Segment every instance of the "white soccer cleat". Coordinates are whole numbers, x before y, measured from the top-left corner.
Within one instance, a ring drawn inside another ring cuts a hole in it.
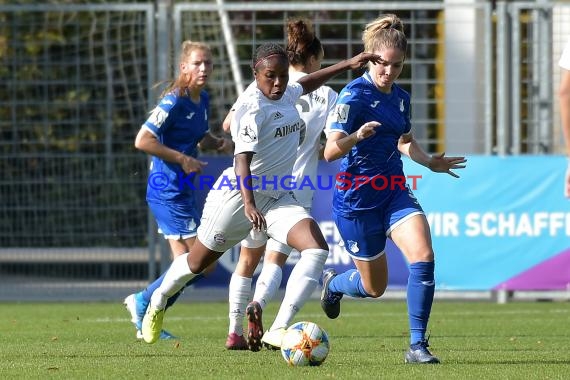
[[[265,332],[261,340],[261,341],[266,348],[274,350],[279,350],[281,347],[282,340],[286,331],[285,327]]]

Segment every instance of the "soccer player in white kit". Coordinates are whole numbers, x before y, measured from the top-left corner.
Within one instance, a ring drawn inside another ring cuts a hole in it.
[[[252,65],[257,86],[235,112],[232,122],[232,135],[235,145],[233,167],[226,169],[208,194],[196,240],[190,253],[178,256],[167,271],[161,285],[153,294],[142,324],[143,339],[148,343],[155,343],[160,336],[167,300],[219,258],[225,251],[238,243],[252,231],[261,236],[256,238],[263,246],[268,236],[299,251],[302,255],[298,267],[303,268],[296,274],[298,283],[303,283],[313,293],[328,255],[328,246],[317,224],[308,213],[294,198],[289,191],[280,187],[279,180],[291,175],[296,158],[302,122],[294,105],[300,96],[313,91],[335,75],[345,70],[362,68],[369,62],[377,63],[379,58],[376,54],[363,53],[303,77],[296,83],[289,83],[289,64],[286,51],[277,44],[265,44],[257,49]],[[292,298],[291,304],[300,301]]]
[[[275,294],[282,280],[282,268],[291,252],[291,247],[270,238],[266,245],[256,248],[251,248],[250,239],[242,240],[239,261],[229,283],[229,331],[225,346],[228,350],[241,350],[248,349],[259,352],[263,343],[273,347],[279,347],[282,335],[301,305],[297,303],[292,307],[284,301],[272,326],[267,333],[263,335],[262,310]],[[320,138],[328,116],[334,109],[337,93],[329,86],[322,86],[311,93],[301,96],[297,102],[296,106],[306,128],[301,130],[301,138],[293,171],[293,190],[296,200],[310,213],[315,187],[317,183],[317,170],[319,157],[322,153]],[[289,75],[290,81],[296,81],[307,74],[320,69],[324,53],[321,41],[316,37],[309,19],[293,18],[287,24],[288,45],[286,49],[290,62]],[[293,275],[293,281],[288,281],[285,297],[286,300],[290,298],[289,294],[304,293],[303,299],[310,297],[303,283],[298,283]],[[248,304],[251,294],[252,277],[261,258],[266,250],[263,267],[256,284],[252,301]],[[243,327],[244,312],[248,318],[247,341],[244,336]],[[229,131],[229,122],[223,127]]]

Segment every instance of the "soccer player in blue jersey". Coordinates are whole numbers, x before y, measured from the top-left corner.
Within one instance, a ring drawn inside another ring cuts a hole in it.
[[[439,359],[430,353],[425,335],[434,295],[434,255],[428,223],[421,207],[409,188],[400,181],[404,176],[401,154],[409,156],[412,160],[437,172],[447,173],[458,178],[452,169],[465,168],[465,157],[446,157],[443,153],[430,156],[424,152],[413,138],[411,131],[409,94],[395,83],[403,68],[407,46],[407,41],[401,20],[396,15],[384,15],[367,25],[362,37],[366,51],[381,56],[381,64],[369,65],[369,71],[343,88],[338,97],[334,119],[327,128],[328,136],[324,154],[326,160],[331,161],[342,158],[333,197],[333,216],[346,248],[357,268],[338,274],[332,269],[324,270],[322,280],[321,306],[330,319],[337,318],[340,313],[340,301],[343,295],[361,298],[379,298],[387,288],[388,270],[385,249],[386,238],[392,239],[409,262],[407,297],[411,342],[404,359],[408,363],[439,363]]]
[[[151,160],[146,199],[161,232],[168,241],[174,258],[190,251],[195,239],[201,216],[195,203],[193,187],[187,183],[189,176],[199,174],[207,163],[197,159],[198,148],[209,150],[213,149],[224,152],[231,152],[232,144],[230,139],[214,136],[209,130],[208,122],[209,104],[209,96],[204,89],[213,69],[212,55],[209,47],[204,43],[184,41],[181,47],[178,78],[170,83],[164,91],[158,104],[152,111],[136,136],[135,147],[151,155]],[[142,291],[127,296],[124,303],[137,330],[137,337],[142,339],[141,324],[153,291],[162,283],[163,275]],[[168,306],[172,306],[180,292],[168,300]],[[173,336],[163,330],[160,338],[167,339]]]

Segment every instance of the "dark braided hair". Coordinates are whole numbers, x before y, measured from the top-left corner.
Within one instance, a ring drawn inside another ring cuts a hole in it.
[[[280,56],[288,60],[287,54],[284,48],[280,45],[273,43],[267,43],[262,45],[257,48],[252,61],[252,67],[255,72],[258,66],[262,61],[271,56]]]

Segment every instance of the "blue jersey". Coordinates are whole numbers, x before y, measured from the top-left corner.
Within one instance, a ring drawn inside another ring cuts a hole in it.
[[[163,145],[192,157],[197,157],[198,151],[198,144],[208,131],[208,121],[209,99],[207,92],[202,91],[200,95],[200,103],[196,104],[187,96],[179,96],[174,93],[170,93],[163,97],[145,122],[143,126],[156,136]],[[181,200],[193,202],[193,188],[185,182],[186,176],[180,165],[164,161],[157,157],[152,156],[147,192],[147,201],[177,201]]]
[[[337,214],[347,216],[354,215],[354,212],[386,207],[391,198],[391,191],[401,191],[401,185],[404,178],[403,165],[398,147],[398,141],[402,134],[408,133],[411,129],[410,112],[410,95],[394,83],[390,94],[383,93],[378,90],[367,72],[344,87],[338,96],[333,119],[329,126],[329,132],[341,132],[349,135],[357,131],[365,122],[376,121],[382,124],[375,128],[375,135],[357,143],[341,160],[340,171],[337,175],[333,198],[333,211]]]

